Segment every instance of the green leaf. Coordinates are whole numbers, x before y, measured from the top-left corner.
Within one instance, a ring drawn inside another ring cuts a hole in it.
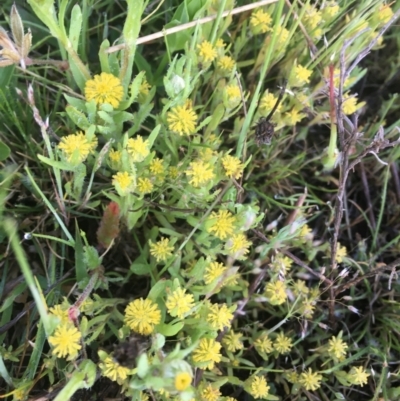
[[[76,3],[72,9],[71,14],[69,34],[69,39],[71,43],[73,49],[77,52],[78,48],[80,35],[82,26],[82,13],[80,8],[78,4],[77,5]]]
[[[184,326],[184,322],[179,322],[173,325],[169,324],[161,324],[157,326],[157,332],[165,336],[166,337],[170,337],[175,335],[181,331]]]
[[[38,154],[37,157],[38,157],[40,161],[53,167],[54,168],[61,170],[68,171],[74,171],[74,169],[75,167],[65,162],[57,161],[53,160],[49,158]]]
[[[76,223],[75,238],[75,268],[76,280],[79,282],[89,277],[88,276],[88,275],[85,263],[84,262],[84,253],[81,235],[79,230],[78,223]]]
[[[9,156],[11,152],[10,148],[4,143],[1,140],[0,143],[0,162],[1,162],[7,159]]]
[[[71,120],[73,121],[76,126],[83,130],[87,130],[90,126],[90,123],[87,118],[86,115],[73,106],[69,105],[66,106],[66,111]]]
[[[110,43],[106,38],[101,44],[99,52],[99,56],[101,68],[102,73],[103,72],[110,73],[109,54],[105,51],[110,47]]]
[[[140,355],[137,361],[137,374],[140,378],[144,378],[147,374],[149,370],[149,363],[148,358],[146,353],[144,353]]]
[[[148,295],[148,299],[150,299],[155,302],[164,292],[167,286],[167,283],[170,283],[169,280],[161,279],[152,287]]]
[[[80,111],[82,111],[86,110],[86,108],[85,101],[68,95],[64,94],[64,96],[68,103],[69,104],[73,106]]]

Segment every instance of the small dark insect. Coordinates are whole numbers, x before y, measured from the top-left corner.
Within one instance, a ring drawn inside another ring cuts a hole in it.
[[[136,364],[136,359],[143,353],[144,353],[149,346],[149,341],[147,337],[137,334],[133,335],[127,340],[118,344],[114,345],[114,350],[112,353],[113,359],[121,365],[126,367],[133,368]]]
[[[263,144],[269,145],[275,133],[274,129],[275,125],[270,121],[274,113],[278,107],[282,99],[286,89],[287,81],[285,80],[280,92],[279,96],[274,106],[268,116],[260,118],[255,128],[255,139],[258,146],[260,146]]]

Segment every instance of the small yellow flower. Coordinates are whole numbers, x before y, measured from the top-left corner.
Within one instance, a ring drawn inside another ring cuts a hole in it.
[[[175,377],[175,389],[178,391],[185,391],[190,385],[192,381],[192,376],[187,372],[179,372]]]
[[[297,65],[294,70],[295,82],[295,86],[301,86],[306,83],[309,83],[310,79],[309,79],[312,73],[312,71],[300,65]]]
[[[329,22],[330,21],[339,13],[340,9],[339,5],[334,1],[330,1],[332,2],[325,3],[325,7],[322,10],[322,16],[324,20]]]
[[[225,56],[220,57],[217,62],[217,66],[220,71],[223,75],[229,75],[233,70],[235,66],[235,61],[229,56],[223,55]]]
[[[161,240],[154,243],[153,244],[151,240],[149,240],[150,248],[150,254],[155,257],[157,262],[164,261],[170,257],[172,256],[172,252],[174,249],[174,247],[169,245],[169,239],[167,238],[162,237]]]
[[[178,288],[167,296],[166,305],[168,311],[171,316],[180,318],[181,320],[194,306],[194,298],[192,294],[185,294],[186,290],[181,288]]]
[[[109,163],[110,167],[114,170],[118,170],[121,168],[121,164],[122,152],[118,150],[111,149],[108,155]]]
[[[290,370],[292,371],[285,372],[285,376],[290,383],[294,384],[298,383],[299,377],[298,373],[294,370]]]
[[[126,172],[118,172],[114,175],[111,177],[113,178],[112,183],[120,196],[125,196],[134,191],[136,187],[135,176],[125,171]]]
[[[214,233],[215,236],[222,240],[230,236],[234,233],[235,225],[235,218],[229,211],[225,210],[219,210],[218,213],[212,212],[208,220],[212,225],[208,228],[208,232]]]
[[[163,160],[159,158],[156,158],[152,160],[149,165],[150,172],[157,176],[160,176],[164,174],[165,170],[165,168],[163,164]]]
[[[256,35],[261,33],[265,33],[270,30],[271,30],[271,25],[272,19],[270,15],[262,10],[263,9],[256,9],[252,14],[250,18],[250,28],[253,34]]]
[[[346,355],[346,350],[349,346],[339,337],[337,337],[333,336],[329,341],[328,353],[338,360],[340,361],[344,359]]]
[[[320,386],[320,382],[322,379],[322,375],[315,373],[311,372],[313,371],[309,367],[308,372],[305,372],[301,373],[298,381],[306,390],[310,390],[314,391],[318,389]]]
[[[206,317],[207,321],[213,329],[217,330],[222,330],[226,327],[230,327],[232,321],[234,316],[230,309],[224,302],[222,305],[215,304],[211,304],[209,308],[210,310]]]
[[[81,348],[80,340],[81,338],[81,333],[72,324],[62,324],[57,327],[53,335],[49,337],[48,342],[53,346],[52,353],[58,357],[58,358],[62,358],[67,356],[71,359],[75,358],[78,354],[78,352]]]
[[[241,100],[241,95],[240,88],[236,85],[229,85],[224,88],[224,93],[226,101],[226,104],[229,109],[231,109],[239,105],[239,104]]]
[[[200,61],[206,63],[206,64],[210,63],[215,59],[217,55],[217,51],[216,50],[211,43],[205,40],[201,44],[197,45],[197,49],[198,47]]]
[[[64,308],[60,305],[59,304],[50,308],[49,311],[52,314],[56,316],[60,319],[60,323],[62,324],[66,324],[70,322],[69,316],[68,313],[68,309]]]
[[[187,136],[196,132],[196,126],[197,116],[191,105],[191,102],[187,102],[182,106],[177,106],[171,109],[167,114],[167,119],[168,125],[170,130],[177,133],[181,136],[185,134]]]
[[[124,94],[122,85],[120,79],[111,74],[102,72],[100,75],[95,75],[93,79],[87,81],[85,85],[85,97],[87,101],[94,100],[96,104],[100,104],[108,103],[114,107],[112,108],[117,108],[120,103],[122,99]]]
[[[189,182],[192,186],[197,188],[204,185],[215,177],[214,171],[213,173],[213,168],[210,163],[204,162],[202,160],[198,160],[190,163],[187,171],[186,172],[186,176],[190,177]]]
[[[233,331],[229,331],[224,337],[222,341],[223,344],[228,351],[235,352],[235,351],[243,349],[243,344],[241,340],[242,334],[243,333],[236,333]]]
[[[180,170],[175,166],[170,166],[168,171],[169,173],[169,177],[173,180],[174,180],[179,177],[180,173]]]
[[[130,369],[126,367],[122,366],[117,362],[112,359],[109,355],[103,362],[104,363],[100,363],[100,367],[103,376],[107,377],[113,381],[117,381],[121,386],[122,384],[130,373]]]
[[[160,323],[161,319],[161,312],[158,307],[154,302],[149,299],[140,298],[133,301],[129,303],[125,311],[125,316],[124,320],[125,324],[131,328],[131,330],[143,335],[147,335],[151,334],[154,330],[154,326]]]
[[[343,113],[347,115],[350,115],[354,113],[357,109],[357,99],[355,96],[349,97],[351,96],[345,96],[342,106]]]
[[[284,274],[290,269],[293,263],[293,260],[281,254],[277,254],[274,259],[273,259],[271,264],[271,268],[274,272]]]
[[[204,369],[206,368],[210,370],[214,368],[214,364],[221,361],[221,353],[220,355],[221,344],[212,339],[206,338],[202,338],[199,343],[198,347],[194,350],[193,355],[193,361],[196,362],[199,367]]]
[[[143,194],[151,193],[153,189],[154,186],[151,180],[150,179],[145,177],[146,178],[139,178],[138,181],[137,188],[140,193]]]
[[[376,14],[378,18],[380,23],[383,25],[387,23],[391,19],[393,15],[393,11],[390,6],[389,4],[384,4],[382,5],[381,5],[378,13]]]
[[[301,316],[303,316],[307,319],[311,319],[313,315],[315,308],[315,303],[314,301],[309,299],[305,299],[300,305],[298,312]]]
[[[320,11],[319,11],[314,7],[309,7],[305,13],[304,20],[307,26],[311,30],[312,30],[318,27],[322,20],[322,15]]]
[[[295,108],[294,108],[289,112],[285,113],[285,121],[287,124],[288,125],[293,126],[295,125],[302,120],[305,116],[303,113],[299,113],[299,110]]]
[[[199,158],[205,162],[209,162],[217,153],[212,148],[208,147],[203,147],[198,150],[199,155]]]
[[[343,246],[339,243],[338,242],[336,255],[335,259],[337,263],[342,263],[344,259],[347,255],[347,250],[345,246]]]
[[[223,49],[225,46],[225,44],[222,39],[218,39],[216,42],[215,47],[218,49]]]
[[[143,140],[143,138],[139,135],[137,135],[135,139],[131,138],[128,139],[127,146],[127,150],[130,155],[131,155],[133,163],[134,162],[140,162],[144,160],[149,154],[150,153],[149,144],[148,140]]]
[[[141,84],[139,88],[139,94],[143,96],[147,96],[149,93],[151,86],[146,79],[144,79]]]
[[[94,151],[97,146],[97,138],[93,138],[93,140],[89,141],[85,134],[80,131],[75,134],[71,134],[61,138],[60,145],[59,143],[58,148],[62,150],[65,157],[68,162],[74,164],[72,165],[77,165],[85,161],[89,154]]]
[[[267,384],[265,377],[254,376],[251,382],[250,387],[250,391],[249,391],[252,396],[257,399],[260,398],[266,398],[268,394],[270,388]]]
[[[225,155],[222,159],[222,164],[224,168],[226,174],[229,178],[233,178],[237,179],[240,178],[243,172],[243,165],[240,160],[236,157],[228,155]]]
[[[297,281],[293,283],[293,292],[296,297],[300,296],[304,297],[307,296],[310,291],[306,284],[303,280],[298,279]]]
[[[218,278],[222,276],[222,275],[227,269],[228,268],[221,263],[215,262],[211,262],[205,269],[205,273],[203,277],[204,281],[207,285],[211,283]]]
[[[201,400],[204,401],[216,401],[220,400],[221,393],[218,388],[214,388],[211,384],[207,384],[209,385],[201,391]]]
[[[289,352],[292,347],[292,340],[288,337],[286,337],[283,333],[279,333],[276,338],[273,344],[274,348],[278,353],[283,354]]]
[[[278,26],[277,31],[277,35],[276,33],[277,39],[276,46],[279,50],[279,48],[283,48],[284,44],[286,46],[288,42],[289,35],[289,31],[285,28],[281,26]]]
[[[267,354],[273,351],[273,347],[271,339],[270,339],[266,333],[263,333],[262,335],[255,340],[254,345],[257,351],[262,353],[266,353]]]
[[[286,290],[286,286],[284,282],[277,280],[278,281],[270,282],[268,283],[265,290],[265,294],[269,301],[272,305],[280,305],[285,302],[287,297]]]
[[[260,110],[265,117],[272,110],[276,103],[277,99],[274,95],[274,94],[266,92],[262,97],[260,101]],[[277,112],[281,111],[281,104],[279,104],[277,108]]]
[[[353,384],[363,386],[368,383],[368,377],[371,375],[365,371],[364,367],[360,366],[361,367],[352,367],[350,371],[347,376],[347,379]]]
[[[249,251],[248,247],[249,248],[251,244],[251,242],[247,240],[246,236],[242,233],[240,233],[232,236],[227,242],[225,247],[231,257],[232,257],[239,260],[243,260]]]

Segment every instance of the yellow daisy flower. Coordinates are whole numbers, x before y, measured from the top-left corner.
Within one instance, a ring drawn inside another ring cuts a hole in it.
[[[68,359],[74,359],[78,354],[78,352],[81,348],[80,340],[81,336],[80,332],[71,324],[60,324],[56,329],[53,335],[49,337],[48,342],[53,346],[52,353],[58,357],[58,358],[69,357]]]
[[[140,298],[133,301],[129,303],[125,311],[125,316],[124,320],[125,324],[131,328],[131,330],[143,335],[147,335],[151,334],[154,330],[154,326],[160,323],[161,319],[161,312],[158,307],[154,302],[149,299]]]
[[[150,254],[155,257],[157,262],[164,261],[169,258],[172,254],[174,247],[169,245],[169,239],[167,238],[162,237],[161,240],[154,243],[150,240],[149,239],[150,250]]]
[[[168,125],[170,130],[177,133],[182,136],[183,135],[189,135],[195,133],[196,127],[197,116],[191,105],[191,102],[187,102],[182,106],[177,106],[172,108],[167,114],[167,119]]]
[[[103,72],[99,75],[95,75],[93,79],[89,80],[86,82],[84,91],[86,100],[89,101],[94,100],[96,104],[102,105],[100,104],[108,103],[114,107],[112,108],[117,108],[120,103],[122,99],[124,94],[122,84],[120,79],[111,74]]]
[[[88,156],[97,146],[97,138],[93,138],[93,140],[89,141],[85,134],[79,130],[76,134],[71,134],[61,138],[60,145],[59,143],[58,148],[62,150],[65,158],[70,163],[77,165],[85,161]]]

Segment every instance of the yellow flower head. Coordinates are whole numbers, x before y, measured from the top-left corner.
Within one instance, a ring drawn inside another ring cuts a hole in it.
[[[147,96],[149,92],[151,87],[149,83],[148,83],[146,79],[144,79],[141,84],[139,90],[139,94],[145,96]]]
[[[262,335],[255,340],[254,345],[257,351],[262,353],[266,353],[267,354],[273,351],[273,347],[271,339],[269,338],[267,334],[263,333]]]
[[[272,305],[280,305],[285,302],[285,301],[287,297],[286,290],[286,286],[284,282],[278,280],[273,282],[269,282],[266,287],[265,294],[269,301]]]
[[[118,172],[114,175],[112,176],[113,178],[112,183],[120,196],[125,196],[134,191],[136,187],[136,183],[135,176],[125,171],[126,172]]]
[[[114,107],[112,108],[117,108],[120,103],[122,99],[124,94],[122,85],[120,79],[111,74],[102,72],[100,75],[95,75],[93,79],[87,81],[85,85],[85,97],[87,101],[94,100],[96,104],[102,105],[100,104],[108,103]]]
[[[222,275],[227,269],[228,268],[221,263],[215,262],[211,262],[205,269],[205,273],[203,277],[204,279],[205,284],[207,284],[207,285],[211,283],[218,278],[222,276]]]
[[[243,172],[243,165],[240,160],[236,157],[229,155],[225,155],[222,159],[222,164],[226,174],[229,178],[234,178],[236,179],[240,178]]]
[[[338,242],[336,255],[335,259],[337,263],[342,263],[344,259],[347,255],[347,250],[345,246],[343,246],[339,243]]]
[[[305,115],[302,112],[301,114],[297,108],[293,108],[290,112],[285,113],[285,121],[287,125],[292,126],[296,125],[299,122],[303,119]]]
[[[365,371],[364,367],[360,366],[358,367],[352,367],[346,378],[353,384],[363,386],[368,383],[368,377],[371,375]]]
[[[68,313],[68,309],[64,308],[59,304],[50,308],[49,311],[52,314],[56,316],[60,319],[62,325],[63,324],[68,324],[70,321]]]
[[[219,70],[220,73],[224,75],[230,75],[230,74],[233,70],[235,66],[235,61],[229,56],[225,56],[227,55],[220,57],[217,62],[217,66]]]
[[[167,296],[166,305],[168,311],[171,316],[180,318],[181,320],[194,306],[194,298],[192,294],[185,294],[186,290],[181,288],[178,288]]]
[[[149,240],[150,248],[150,254],[155,257],[157,262],[164,261],[167,259],[171,256],[172,256],[172,252],[175,248],[171,245],[169,245],[170,240],[167,238],[162,237],[161,240],[154,243],[153,244],[151,240]]]
[[[272,110],[275,105],[277,101],[277,97],[274,96],[274,94],[267,92],[261,98],[259,107],[262,114],[266,116]],[[281,110],[282,104],[281,102],[278,106],[276,111],[278,112]]]
[[[179,391],[185,391],[190,385],[192,381],[192,376],[187,372],[179,372],[175,377],[175,381],[174,385],[176,390]]]
[[[305,13],[304,20],[307,26],[310,30],[312,30],[318,27],[322,20],[322,15],[320,11],[319,11],[314,7],[308,7]]]
[[[131,330],[143,335],[147,335],[151,334],[154,330],[154,326],[160,323],[161,319],[161,312],[158,307],[154,302],[149,299],[140,298],[133,301],[129,303],[125,311],[125,316],[124,320],[125,324],[131,328]]]
[[[138,181],[137,188],[140,193],[143,194],[151,193],[153,189],[154,186],[151,180],[150,179],[145,177],[146,178],[139,178]]]
[[[394,13],[389,4],[384,4],[380,6],[379,11],[377,14],[380,24],[384,25],[385,24],[391,19]]]
[[[215,177],[211,164],[207,162],[203,162],[202,160],[198,160],[190,163],[187,171],[186,172],[186,176],[190,177],[189,182],[191,185],[197,188],[206,184]]]
[[[353,114],[357,109],[357,98],[354,96],[345,96],[342,106],[343,112],[344,114],[349,115]]]
[[[232,321],[234,316],[231,311],[225,303],[221,304],[223,305],[213,304],[209,307],[210,310],[206,317],[207,321],[213,329],[218,330],[222,330],[226,327],[230,327]]]
[[[167,119],[168,125],[170,130],[177,133],[182,136],[183,135],[189,135],[195,133],[196,127],[197,116],[191,105],[191,102],[187,102],[182,106],[177,106],[172,108],[167,114]]]
[[[256,399],[261,398],[266,398],[268,394],[270,388],[267,384],[265,377],[254,376],[251,381],[249,393]]]
[[[329,341],[328,353],[334,358],[340,361],[345,359],[346,354],[346,350],[349,346],[339,337],[337,337],[333,336]]]
[[[80,131],[75,134],[71,134],[61,138],[60,145],[59,143],[58,148],[62,150],[65,157],[68,162],[74,165],[77,165],[85,161],[88,156],[97,146],[97,138],[93,138],[90,142],[83,132]]]
[[[122,152],[118,150],[111,149],[108,155],[109,164],[112,169],[114,170],[118,170],[121,168],[121,164]]]
[[[62,324],[57,327],[53,335],[49,337],[48,342],[53,346],[52,353],[59,358],[68,357],[68,359],[74,359],[78,354],[78,352],[81,348],[80,340],[81,336],[80,332],[72,324],[68,323],[66,324]]]
[[[294,83],[295,86],[301,86],[306,83],[309,83],[310,79],[309,79],[312,73],[312,71],[300,65],[297,65],[294,69],[295,82]]]
[[[285,354],[285,353],[289,352],[292,347],[292,340],[288,337],[286,337],[283,333],[279,333],[276,338],[273,344],[274,350],[281,354]]]
[[[298,381],[306,390],[310,390],[314,391],[318,389],[320,386],[320,382],[322,379],[322,375],[312,372],[311,367],[310,369],[309,367],[308,372],[303,372],[300,376],[298,380]]]
[[[236,333],[233,331],[229,331],[224,337],[222,341],[223,344],[228,351],[233,352],[237,351],[238,350],[243,349],[243,344],[241,340],[242,334],[243,333]]]
[[[229,85],[224,88],[225,93],[228,107],[231,109],[235,107],[240,103],[241,99],[241,94],[240,89],[237,85],[233,84],[234,85]]]
[[[253,34],[255,35],[268,32],[270,29],[271,31],[271,25],[272,19],[270,15],[262,10],[263,9],[256,9],[252,14],[250,18],[250,28]]]
[[[193,355],[193,361],[197,363],[200,368],[204,369],[206,368],[210,370],[214,368],[214,364],[221,361],[221,353],[220,355],[221,344],[212,339],[206,338],[202,338],[199,343],[198,347],[194,350]]]
[[[104,361],[105,362],[99,364],[103,376],[107,377],[113,381],[117,381],[121,386],[127,377],[131,372],[129,368],[122,366],[117,362],[112,359],[109,355]]]
[[[213,384],[208,384],[206,388],[204,388],[201,392],[201,401],[216,401],[220,400],[221,393],[218,388],[215,388],[211,385]]]
[[[212,212],[208,220],[211,224],[208,229],[208,232],[214,233],[215,236],[222,240],[226,238],[231,236],[234,232],[236,219],[229,211],[225,210],[219,210],[218,213]]]
[[[131,138],[128,139],[127,146],[127,150],[131,157],[133,162],[140,162],[144,160],[149,154],[150,153],[149,144],[148,140],[143,140],[143,138],[139,135],[137,135],[135,139]]]
[[[285,274],[291,267],[293,263],[293,260],[279,253],[275,257],[272,261],[271,265],[271,269],[276,273]]]
[[[217,52],[216,50],[211,43],[205,40],[201,44],[197,45],[199,56],[200,62],[203,62],[207,64],[212,62],[216,57],[217,56]]]
[[[245,259],[246,256],[249,251],[249,248],[251,244],[251,242],[247,240],[245,234],[241,233],[232,236],[227,242],[225,247],[231,257],[232,257],[239,260]]]
[[[281,26],[278,26],[277,31],[277,39],[276,46],[277,48],[281,48],[285,45],[286,46],[288,42],[289,35],[289,31],[285,28]]]
[[[163,160],[159,158],[156,158],[151,161],[149,166],[150,172],[157,176],[160,176],[164,174],[165,170],[165,168],[163,164]]]

